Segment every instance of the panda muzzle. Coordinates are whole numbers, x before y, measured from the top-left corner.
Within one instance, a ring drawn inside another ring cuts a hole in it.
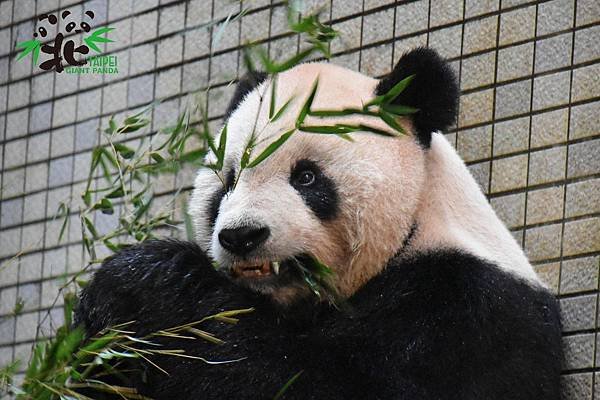
[[[265,261],[261,263],[240,261],[238,261],[233,264],[231,271],[234,277],[243,278],[251,278],[264,277],[269,276],[273,274],[277,275],[279,272],[279,263],[277,262]]]

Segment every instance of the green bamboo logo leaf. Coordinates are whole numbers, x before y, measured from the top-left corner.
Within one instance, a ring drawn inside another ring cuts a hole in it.
[[[109,43],[114,41],[103,36],[101,36],[110,32],[116,28],[104,27],[96,30],[89,36],[83,39],[88,47],[97,52],[100,53],[103,51],[95,44],[98,43]]]
[[[41,45],[41,41],[35,39],[32,40],[26,41],[20,43],[16,45],[16,48],[23,49],[19,55],[18,54],[17,60],[20,60],[26,56],[30,53],[32,53],[33,59],[34,64],[36,64],[39,56]]]

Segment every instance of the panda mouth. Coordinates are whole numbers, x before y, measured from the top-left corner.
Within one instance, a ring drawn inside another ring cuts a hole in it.
[[[240,261],[236,261],[233,265],[231,271],[233,276],[239,278],[262,278],[274,275],[278,275],[280,270],[280,262],[275,261],[253,262]]]

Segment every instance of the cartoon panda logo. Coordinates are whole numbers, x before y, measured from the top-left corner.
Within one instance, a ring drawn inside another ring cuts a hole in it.
[[[17,49],[22,49],[16,60],[20,60],[29,54],[32,55],[34,64],[37,64],[40,52],[51,56],[38,66],[43,70],[54,70],[60,74],[66,66],[79,66],[84,65],[88,62],[83,56],[87,55],[91,49],[97,52],[102,53],[98,43],[108,43],[113,41],[103,36],[114,29],[105,27],[96,30],[83,38],[84,44],[77,46],[71,35],[82,33],[86,34],[91,31],[91,23],[95,16],[94,12],[89,10],[85,11],[83,21],[75,21],[70,10],[64,10],[60,15],[60,20],[55,14],[44,14],[38,17],[39,24],[37,30],[33,33],[34,39],[17,44]],[[49,32],[51,28],[57,32],[55,36],[51,37]],[[58,30],[59,23],[64,27],[64,31]]]

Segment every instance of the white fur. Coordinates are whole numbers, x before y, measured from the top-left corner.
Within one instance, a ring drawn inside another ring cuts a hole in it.
[[[417,212],[416,219],[419,229],[413,241],[413,248],[420,250],[444,247],[464,249],[473,254],[496,263],[502,268],[530,281],[541,282],[538,278],[519,245],[495,213],[467,168],[454,149],[441,133],[433,133],[431,147],[428,151],[426,157],[427,178],[425,179],[424,196]]]

